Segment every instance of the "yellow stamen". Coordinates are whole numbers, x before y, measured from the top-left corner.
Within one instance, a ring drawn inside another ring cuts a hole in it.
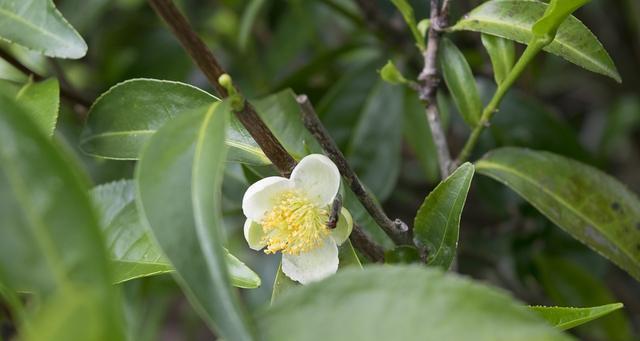
[[[262,222],[262,227],[265,233],[265,237],[261,241],[267,245],[264,253],[274,253],[280,251],[283,253],[297,255],[301,253],[310,251],[320,246],[324,238],[330,233],[326,225],[328,218],[328,213],[327,209],[317,207],[300,191],[291,190],[284,192],[277,197],[276,203],[273,207],[265,216]]]

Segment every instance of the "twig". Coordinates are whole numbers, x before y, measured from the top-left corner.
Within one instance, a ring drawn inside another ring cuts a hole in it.
[[[392,221],[373,198],[366,190],[361,182],[355,173],[348,164],[346,159],[320,121],[315,111],[306,95],[301,95],[296,98],[302,110],[304,125],[316,139],[330,158],[337,166],[344,179],[359,200],[376,222],[396,244],[405,244],[412,245],[412,240],[411,231],[405,223],[398,219]]]
[[[438,9],[438,0],[431,0],[431,23],[428,34],[429,38],[427,48],[423,53],[424,63],[424,67],[418,78],[421,82],[419,93],[421,101],[426,105],[426,113],[433,140],[437,148],[438,159],[441,176],[444,179],[449,176],[453,166],[450,152],[447,144],[446,137],[441,124],[436,95],[440,80],[437,70],[439,43],[442,29],[448,25],[448,11],[449,1],[445,0],[441,10]]]
[[[153,9],[169,26],[174,34],[197,65],[220,95],[224,97],[228,95],[226,90],[217,81],[225,72],[209,49],[194,31],[186,19],[175,6],[171,0],[148,0]],[[250,133],[254,139],[272,162],[284,176],[288,176],[296,163],[292,156],[286,151],[249,103],[245,102],[243,109],[235,113],[239,120]],[[371,241],[354,225],[352,236],[353,245],[373,260],[380,259],[381,249],[378,245]]]
[[[0,49],[0,57],[6,61],[21,72],[28,76],[32,76],[36,81],[43,80],[45,77],[35,72],[28,67],[23,64],[18,60],[10,54],[3,49]],[[65,84],[61,82],[60,91],[60,95],[67,100],[75,104],[78,104],[88,109],[91,105],[91,102],[73,91],[65,86]]]
[[[368,235],[363,231],[361,227],[354,223],[353,229],[351,234],[350,234],[349,238],[353,245],[364,254],[372,261],[378,263],[384,262],[384,251],[379,245],[372,241]]]
[[[218,82],[218,78],[226,73],[213,54],[193,29],[187,20],[171,0],[147,0],[155,11],[169,26],[171,30],[220,96],[227,97],[227,91]],[[245,101],[243,109],[235,112],[236,116],[267,156],[283,176],[288,176],[296,163],[295,159],[289,154],[258,115],[252,105]]]

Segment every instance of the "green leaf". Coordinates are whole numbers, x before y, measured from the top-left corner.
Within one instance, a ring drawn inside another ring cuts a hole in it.
[[[54,77],[40,82],[29,82],[17,93],[17,101],[26,107],[30,116],[34,121],[48,136],[52,136],[54,132],[58,115],[59,105],[59,87],[58,82]]]
[[[622,303],[614,303],[595,307],[584,308],[564,307],[555,307],[533,306],[529,308],[538,313],[546,320],[560,330],[567,330],[600,318],[624,307]]]
[[[319,115],[337,143],[362,181],[380,200],[384,201],[390,194],[396,183],[400,170],[404,101],[403,88],[391,85],[380,79],[375,71],[378,61],[362,65],[342,78],[322,99],[317,107]],[[357,222],[357,214],[352,207],[348,207]]]
[[[444,38],[441,43],[440,52],[440,62],[445,82],[453,98],[455,103],[465,122],[472,128],[478,125],[482,112],[482,106],[475,80],[470,67],[466,59],[460,50],[448,39]]]
[[[640,203],[636,195],[615,179],[594,168],[570,159],[550,153],[518,148],[503,148],[491,152],[476,164],[478,172],[505,184],[519,194],[553,222],[577,239],[612,261],[640,281]]]
[[[494,77],[497,85],[500,85],[504,81],[514,65],[515,61],[515,44],[510,40],[488,34],[482,34],[481,37],[482,42],[489,55],[493,67]]]
[[[86,192],[87,184],[86,174],[80,172],[74,159],[65,153],[64,149],[52,143],[36,124],[24,117],[28,114],[13,100],[0,95],[0,193],[0,279],[3,285],[14,291],[29,291],[40,304],[26,306],[29,310],[29,319],[22,327],[27,340],[58,340],[69,339],[92,340],[120,340],[123,335],[119,319],[120,303],[117,290],[112,286],[109,264],[95,213]]]
[[[54,77],[40,82],[34,82],[30,80],[25,84],[21,86],[15,83],[4,80],[0,80],[0,92],[8,96],[16,99],[19,105],[21,105],[25,112],[47,136],[52,136],[54,132],[58,115],[59,107],[59,87],[58,82]]]
[[[339,269],[342,269],[354,267],[362,269],[362,265],[350,240],[346,240],[338,249],[339,253],[338,255],[339,259]],[[281,263],[275,277],[271,299],[271,303],[272,303],[283,294],[300,285],[300,284],[292,280],[285,275],[281,268]]]
[[[129,180],[121,180],[96,187],[91,191],[91,195],[100,217],[102,230],[107,240],[108,247],[114,267],[114,283],[119,283],[138,278],[163,274],[174,270],[169,262],[162,254],[159,248],[140,220],[139,214],[135,205],[135,181]],[[259,277],[243,263],[225,250],[227,262],[233,286],[244,288],[256,288],[260,286],[261,282]]]
[[[245,51],[247,49],[254,25],[258,16],[260,12],[268,2],[264,0],[251,0],[242,14],[239,31],[238,40],[238,45],[241,51]]]
[[[322,150],[317,142],[304,126],[301,117],[301,110],[294,93],[291,89],[286,89],[279,92],[257,100],[251,101],[258,113],[265,123],[276,136],[288,152],[298,160],[312,152],[318,152]]]
[[[403,134],[406,141],[419,163],[424,172],[426,180],[430,183],[436,183],[439,179],[439,169],[437,159],[437,151],[428,123],[424,104],[420,101],[416,92],[411,89],[405,89],[405,101]],[[442,106],[445,104],[440,92],[438,94],[438,104],[440,108],[439,113],[443,116],[442,120],[444,125],[445,117],[445,111]]]
[[[470,163],[465,163],[432,191],[427,197],[417,213],[414,224],[414,238],[417,244],[426,246],[428,254],[427,264],[441,267],[446,270],[450,267],[456,253],[459,235],[460,219],[474,173],[474,166]]]
[[[581,306],[586,307],[604,305],[616,301],[615,296],[604,284],[601,277],[594,273],[594,269],[581,266],[565,258],[558,258],[538,257],[535,263],[538,275],[538,279],[546,294],[555,304],[563,306]],[[629,341],[637,339],[632,336],[632,330],[630,320],[623,310],[619,310],[586,325],[577,327],[576,333],[599,340],[618,341]]]
[[[550,41],[554,39],[560,25],[575,11],[590,1],[591,0],[551,0],[550,4],[544,14],[544,16],[533,25],[532,30],[534,36],[549,40]]]
[[[402,88],[396,87],[379,80],[370,91],[367,100],[363,105],[357,125],[353,128],[350,143],[346,150],[346,155],[354,169],[364,183],[380,200],[384,200],[391,194],[400,172],[399,166],[401,156],[402,128],[403,122],[404,96]]]
[[[115,85],[96,100],[89,111],[87,124],[80,145],[85,153],[102,158],[122,160],[138,160],[142,147],[155,132],[168,121],[190,110],[216,102],[218,99],[203,91],[190,85],[178,82],[147,79],[133,79]],[[270,162],[238,120],[233,117],[227,132],[226,144],[230,147],[228,160],[252,164],[266,164]]]
[[[22,0],[18,1],[2,0],[0,4],[0,38],[38,52],[50,57],[78,59],[86,55],[87,46],[83,39],[63,17],[60,12],[56,9],[52,0]]]
[[[451,30],[455,31],[468,30],[494,35],[526,44],[531,41],[533,34],[531,30],[535,22],[543,16],[548,6],[542,2],[529,0],[493,0],[484,3],[463,17]],[[565,22],[559,27],[555,40],[543,49],[548,52],[560,56],[569,61],[588,70],[608,76],[620,82],[621,78],[612,60],[594,34],[580,21],[570,15]]]
[[[566,340],[572,339],[549,325],[541,318],[503,292],[452,274],[446,274],[441,271],[417,266],[387,266],[368,266],[363,270],[345,270],[321,282],[296,288],[281,297],[266,309],[258,313],[259,330],[266,340],[457,340],[492,341],[498,340],[539,341]],[[435,313],[425,313],[426,307]],[[349,328],[337,328],[345,325]]]
[[[395,85],[405,84],[409,82],[408,81],[397,68],[393,63],[390,59],[380,71],[380,75],[382,79],[388,83]]]
[[[150,140],[144,149],[136,170],[138,189],[136,201],[145,221],[162,250],[177,270],[173,274],[192,304],[211,328],[227,340],[249,340],[254,339],[250,323],[235,291],[231,287],[222,244],[221,185],[226,155],[224,140],[225,130],[230,114],[229,102],[225,101],[184,113],[161,128]]]
[[[410,29],[418,47],[422,51],[426,49],[424,36],[421,32],[417,25],[413,9],[409,2],[405,0],[391,0],[395,6],[401,13],[405,21]]]

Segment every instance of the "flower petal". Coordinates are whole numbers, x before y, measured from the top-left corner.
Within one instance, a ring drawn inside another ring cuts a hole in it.
[[[327,238],[322,246],[309,252],[298,255],[283,254],[282,259],[282,271],[288,277],[302,284],[308,284],[312,282],[319,281],[333,274],[337,271],[339,262],[338,257],[338,249],[336,244],[332,238]]]
[[[331,231],[331,236],[338,246],[346,241],[350,235],[352,231],[353,227],[353,221],[352,217],[350,213],[344,206],[341,210],[336,228]]]
[[[330,204],[334,199],[339,190],[341,177],[338,169],[334,163],[326,156],[319,154],[314,154],[306,156],[302,159],[292,172],[291,177],[296,187],[305,191],[309,198],[315,204],[319,206],[324,206]]]
[[[263,242],[264,232],[261,225],[250,219],[246,219],[244,226],[244,236],[250,248],[254,250],[259,251],[267,245]]]
[[[242,202],[242,208],[245,216],[250,219],[256,221],[262,221],[265,214],[274,204],[275,197],[280,193],[293,187],[293,183],[286,178],[273,176],[265,178],[251,185],[245,193]]]

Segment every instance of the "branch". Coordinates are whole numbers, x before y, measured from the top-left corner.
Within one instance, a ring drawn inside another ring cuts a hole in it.
[[[363,231],[361,227],[354,223],[353,229],[351,234],[350,234],[349,238],[353,245],[364,254],[372,261],[378,263],[384,263],[384,251],[382,248],[369,238],[369,236]]]
[[[186,19],[175,6],[171,0],[148,0],[153,9],[169,26],[174,34],[197,65],[205,75],[211,84],[222,97],[228,96],[226,89],[219,84],[218,80],[225,72],[212,53],[194,31]],[[284,176],[288,176],[296,163],[292,156],[288,153],[261,119],[250,104],[245,101],[243,109],[235,113],[239,120],[251,135],[272,162]],[[350,238],[356,248],[375,261],[383,260],[383,253],[382,248],[372,241],[354,224],[354,228]]]
[[[35,72],[28,67],[23,64],[18,60],[10,54],[3,49],[0,49],[0,57],[24,74],[28,76],[32,76],[34,80],[39,81],[44,79],[45,77]],[[89,108],[91,106],[91,102],[75,92],[65,86],[65,83],[61,82],[60,85],[60,91],[61,97],[73,103],[81,105],[85,108]]]
[[[218,78],[226,73],[213,54],[195,32],[186,19],[171,0],[147,0],[154,10],[169,26],[171,30],[220,96],[224,98],[228,96],[227,90],[218,83]],[[296,163],[294,159],[285,149],[258,115],[252,105],[245,101],[244,106],[241,111],[235,111],[236,116],[267,156],[283,176],[288,176]]]
[[[405,223],[398,219],[393,221],[387,216],[379,205],[367,191],[355,173],[348,164],[346,159],[320,121],[314,109],[306,95],[299,95],[297,101],[301,107],[305,126],[317,140],[329,157],[337,166],[344,179],[359,200],[376,222],[395,243],[400,245],[405,244],[412,245],[412,240],[411,231]]]
[[[428,42],[427,49],[423,52],[424,63],[424,67],[418,79],[421,83],[419,90],[420,99],[426,106],[426,113],[433,139],[437,149],[439,166],[442,180],[446,178],[451,174],[453,163],[442,125],[438,108],[436,95],[440,80],[437,70],[439,43],[442,29],[448,25],[448,11],[449,1],[445,0],[442,7],[442,10],[438,10],[438,0],[431,0],[431,23],[428,34]]]

